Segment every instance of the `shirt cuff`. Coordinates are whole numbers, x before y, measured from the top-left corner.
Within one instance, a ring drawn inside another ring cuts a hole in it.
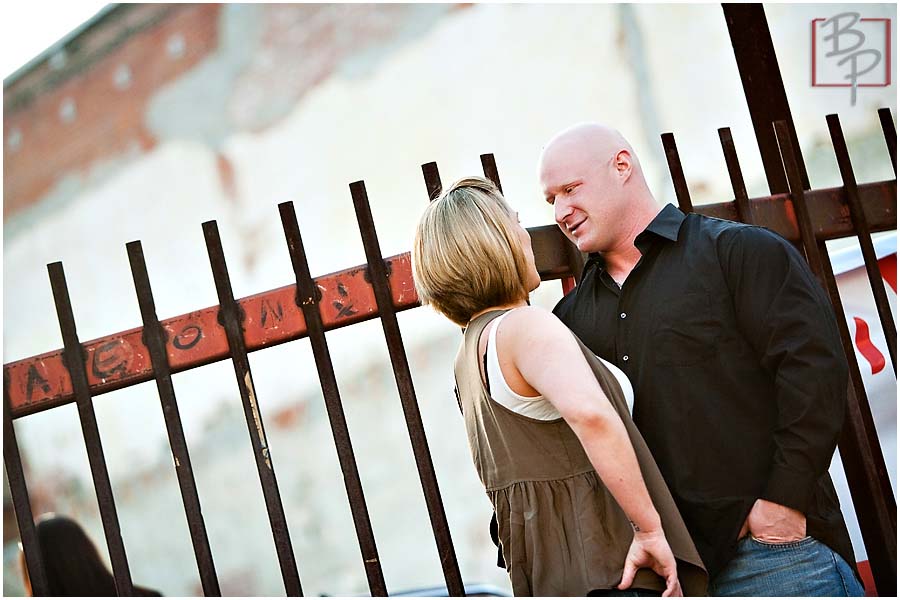
[[[779,466],[773,466],[764,492],[760,497],[765,500],[785,506],[806,514],[808,506],[813,494],[816,477],[812,474],[795,471]]]

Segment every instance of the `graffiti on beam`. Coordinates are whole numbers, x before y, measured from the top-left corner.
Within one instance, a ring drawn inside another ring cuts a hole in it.
[[[345,317],[349,317],[359,312],[355,309],[354,309],[352,304],[347,304],[346,306],[340,301],[336,300],[331,303],[337,311],[337,318]]]
[[[282,322],[284,317],[282,304],[277,300],[274,308],[269,300],[263,300],[261,304],[261,311],[260,320],[262,327],[266,327],[271,316],[272,319],[269,327],[274,327],[276,322]]]
[[[126,340],[119,338],[102,344],[97,347],[93,354],[91,365],[92,372],[95,377],[101,379],[106,379],[116,375],[125,376],[134,354],[131,346]]]
[[[35,364],[30,364],[27,373],[26,394],[26,398],[29,402],[32,400],[35,386],[37,384],[45,395],[51,392],[52,388],[46,379],[39,373]]]
[[[188,325],[182,329],[182,331],[173,338],[173,345],[176,349],[183,350],[187,350],[192,348],[197,345],[204,335],[201,328],[195,325]]]
[[[346,287],[342,282],[337,282],[337,291],[341,299],[339,299],[332,301],[332,306],[337,310],[337,318],[348,317],[358,313],[358,312],[353,306],[352,302],[345,300],[349,297],[349,293]]]

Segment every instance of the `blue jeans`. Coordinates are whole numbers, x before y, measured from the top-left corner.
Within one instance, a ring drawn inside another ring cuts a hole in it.
[[[604,590],[593,590],[586,595],[590,597],[596,596],[607,597],[660,597],[663,592],[639,588],[630,588],[625,590],[612,589]]]
[[[719,575],[709,585],[709,596],[864,596],[864,589],[845,560],[824,544],[809,536],[800,540],[783,544],[769,544],[748,536],[739,541],[736,554]]]

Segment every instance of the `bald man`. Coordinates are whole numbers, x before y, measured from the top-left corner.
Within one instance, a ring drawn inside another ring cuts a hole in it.
[[[828,470],[845,414],[848,371],[831,305],[800,254],[784,239],[765,228],[688,214],[667,203],[660,211],[630,143],[615,129],[594,123],[574,126],[556,135],[543,149],[539,165],[540,184],[561,230],[588,258],[580,284],[562,299],[553,311],[598,355],[620,367],[631,379],[635,392],[634,418],[654,455],[708,569],[711,595],[768,596],[831,596],[862,595],[851,544]]]

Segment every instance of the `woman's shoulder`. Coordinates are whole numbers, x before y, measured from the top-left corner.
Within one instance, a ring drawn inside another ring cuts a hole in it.
[[[505,314],[503,320],[498,326],[498,335],[501,335],[501,326],[503,336],[514,341],[519,341],[530,344],[541,341],[547,341],[560,338],[565,339],[572,335],[570,331],[551,311],[539,306],[526,306],[511,310]]]
[[[504,322],[550,328],[552,330],[562,329],[565,330],[565,326],[554,313],[545,308],[538,306],[524,306],[508,311],[504,316]]]

